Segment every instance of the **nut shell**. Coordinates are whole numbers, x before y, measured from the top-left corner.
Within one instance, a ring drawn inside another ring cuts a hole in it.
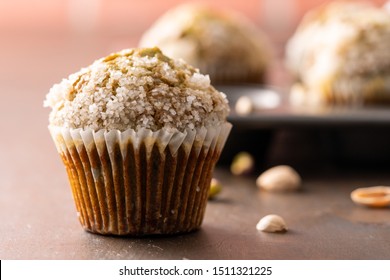
[[[268,191],[282,192],[289,191],[294,191],[300,188],[302,184],[302,180],[300,176],[292,167],[285,165],[280,165],[269,169],[264,172],[257,178],[256,183],[259,188],[264,189]]]
[[[257,223],[256,228],[257,230],[267,232],[282,232],[287,231],[287,226],[283,218],[279,216],[274,214],[270,214],[270,215],[265,216]]]
[[[382,207],[386,207],[390,206],[390,187],[388,186],[372,186],[374,187],[361,188],[355,189],[355,190],[351,192],[351,197],[352,201],[356,203],[356,204],[363,205],[370,207],[374,207],[378,208]]]

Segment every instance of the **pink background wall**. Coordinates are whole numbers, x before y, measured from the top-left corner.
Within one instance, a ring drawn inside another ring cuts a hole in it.
[[[36,92],[45,93],[52,83],[89,64],[94,60],[111,52],[122,49],[136,46],[141,35],[162,13],[178,4],[192,1],[165,0],[36,0],[0,0],[0,83],[4,86],[14,87],[21,86],[28,88],[37,88]],[[234,9],[242,13],[251,19],[268,34],[272,41],[276,53],[282,58],[284,51],[284,44],[291,34],[305,11],[328,1],[320,0],[214,0],[204,1],[217,7]],[[283,59],[275,60],[275,70],[270,82],[279,83],[288,81],[283,71],[277,70],[282,68]],[[382,5],[386,0],[374,0],[375,4]]]
[[[8,32],[30,34],[63,34],[77,32],[82,32],[90,34],[100,34],[104,36],[137,38],[160,14],[172,7],[185,2],[205,2],[218,7],[224,7],[234,9],[243,13],[254,21],[261,27],[277,32],[283,32],[293,29],[301,16],[306,10],[328,1],[320,0],[226,0],[200,1],[156,0],[41,0],[0,0],[0,32],[4,34]],[[382,5],[386,0],[373,0],[375,4]]]

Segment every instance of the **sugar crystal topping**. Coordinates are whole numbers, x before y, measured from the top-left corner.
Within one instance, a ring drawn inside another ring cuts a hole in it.
[[[84,68],[53,86],[47,95],[43,106],[53,108],[50,117],[50,125],[72,128],[90,128],[95,130],[104,129],[117,129],[123,131],[130,128],[137,130],[141,128],[146,128],[155,131],[162,128],[183,131],[188,128],[192,129],[204,126],[214,126],[225,122],[229,111],[226,96],[210,85],[209,76],[200,74],[198,70],[190,66],[181,60],[174,60],[164,56],[158,48],[144,48],[142,49],[126,49],[95,61],[91,66]]]

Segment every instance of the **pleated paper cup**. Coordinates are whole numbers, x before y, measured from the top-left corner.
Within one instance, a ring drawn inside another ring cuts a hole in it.
[[[94,131],[90,129],[73,129],[48,126],[67,171],[80,222],[84,229],[91,232],[108,235],[134,235],[173,234],[189,232],[198,229],[201,225],[205,211],[210,183],[215,165],[220,155],[231,128],[231,124],[226,123],[216,128],[203,128],[181,132],[162,129],[155,132],[147,129],[136,131],[130,129],[123,132],[116,130],[108,131],[104,130]]]

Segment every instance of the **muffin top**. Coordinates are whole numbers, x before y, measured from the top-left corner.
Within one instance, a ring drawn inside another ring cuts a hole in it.
[[[137,130],[144,128],[156,131],[163,128],[165,129],[183,131],[188,128],[193,129],[205,126],[215,126],[225,122],[229,112],[229,108],[226,96],[210,85],[209,76],[200,74],[198,69],[192,67],[181,60],[170,59],[157,48],[142,48],[140,49],[126,49],[95,61],[93,64],[68,77],[52,87],[46,97],[43,106],[52,108],[49,119],[50,125],[68,128],[90,128],[94,130],[104,129],[108,130],[115,129],[122,131],[129,129]]]
[[[328,3],[310,11],[306,14],[295,33],[288,42],[286,48],[286,63],[298,82],[292,89],[290,98],[294,104],[311,104],[315,105],[332,104],[338,104],[360,106],[371,104],[384,104],[389,102],[390,74],[390,16],[384,10],[366,2],[336,2]]]
[[[330,73],[338,73],[338,76],[353,76],[390,71],[390,54],[388,47],[390,40],[390,18],[384,10],[365,3],[332,2],[317,9],[310,11],[304,18],[296,32],[287,45],[287,62],[291,71],[306,82],[317,80]]]
[[[157,46],[162,49],[164,53],[171,57],[180,58],[204,71],[208,70],[213,67],[217,71],[227,67],[236,68],[240,67],[244,70],[263,71],[268,64],[271,51],[268,39],[255,25],[242,15],[229,10],[219,10],[203,4],[195,4],[191,3],[177,6],[163,14],[143,35],[139,44],[142,47],[152,47]]]
[[[383,6],[384,9],[388,12],[390,12],[390,1],[387,1]]]

